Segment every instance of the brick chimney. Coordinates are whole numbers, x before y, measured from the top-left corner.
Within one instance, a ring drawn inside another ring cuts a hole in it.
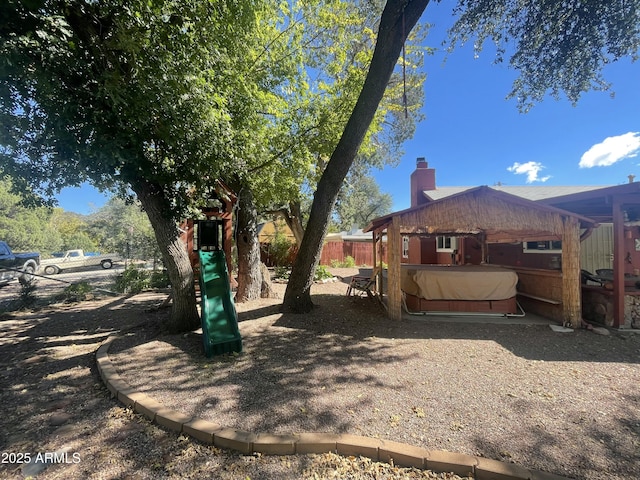
[[[425,158],[423,157],[418,157],[416,163],[416,169],[411,175],[411,207],[413,207],[426,203],[426,200],[423,194],[423,191],[434,190],[436,189],[435,176],[435,169],[429,168]]]

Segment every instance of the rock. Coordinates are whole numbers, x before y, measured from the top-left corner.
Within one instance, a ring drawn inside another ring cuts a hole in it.
[[[67,422],[71,419],[71,415],[65,412],[59,412],[52,415],[49,420],[49,424],[52,426],[58,426],[62,425]]]
[[[574,332],[574,329],[558,325],[555,325],[551,324],[550,327],[554,332],[563,333],[567,333]]]

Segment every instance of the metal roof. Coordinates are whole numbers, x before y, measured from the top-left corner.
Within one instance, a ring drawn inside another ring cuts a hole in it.
[[[610,187],[605,185],[593,186],[586,186],[582,185],[578,186],[523,186],[495,185],[488,188],[500,191],[523,198],[528,200],[535,201],[590,191]],[[460,186],[450,186],[448,187],[438,187],[434,190],[423,191],[423,193],[429,200],[438,200],[478,187]]]

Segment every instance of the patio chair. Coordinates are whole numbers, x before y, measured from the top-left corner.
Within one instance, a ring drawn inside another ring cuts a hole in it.
[[[379,267],[375,267],[370,277],[359,275],[354,275],[351,279],[346,294],[348,296],[361,296],[365,294],[370,298],[375,298],[376,282],[376,278],[379,271]]]

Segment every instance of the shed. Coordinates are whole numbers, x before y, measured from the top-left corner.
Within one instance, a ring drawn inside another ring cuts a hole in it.
[[[580,228],[592,228],[595,222],[589,218],[551,206],[544,205],[484,186],[480,186],[451,196],[374,219],[366,230],[374,233],[374,259],[385,230],[388,238],[388,316],[393,319],[400,319],[402,315],[401,264],[402,236],[407,234],[473,236],[480,242],[484,252],[488,243],[506,243],[545,239],[562,241],[562,312],[563,322],[578,327],[581,317]],[[377,281],[382,282],[382,274]]]

